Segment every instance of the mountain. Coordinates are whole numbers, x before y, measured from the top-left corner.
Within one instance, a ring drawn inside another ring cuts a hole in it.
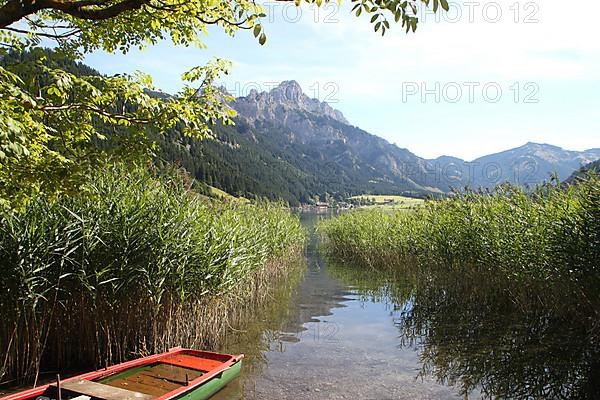
[[[238,113],[234,126],[219,126],[214,129],[218,140],[201,142],[185,138],[176,133],[168,136],[161,144],[163,158],[178,162],[200,179],[238,196],[280,199],[296,204],[333,198],[341,200],[353,195],[366,193],[395,194],[418,196],[442,192],[433,180],[427,183],[427,161],[410,152],[350,124],[342,114],[325,103],[307,97],[296,81],[285,81],[268,92],[251,91],[247,96],[237,98],[231,105]]]
[[[303,93],[298,83],[294,81],[285,81],[269,92],[258,93],[254,90],[247,96],[238,98],[231,106],[238,112],[238,120],[247,124],[250,132],[245,132],[254,140],[259,142],[258,134],[264,139],[276,140],[282,144],[279,156],[284,157],[289,161],[297,161],[301,159],[319,167],[318,176],[327,175],[330,180],[369,186],[374,190],[395,188],[396,191],[434,192],[439,190],[434,186],[428,186],[424,177],[426,170],[426,161],[407,150],[390,143],[357,127],[350,125],[342,113],[332,108],[326,103],[310,98]]]
[[[458,187],[470,186],[476,188],[480,187],[492,188],[498,184],[506,182],[524,186],[532,186],[548,180],[555,174],[561,180],[568,178],[574,171],[591,162],[600,159],[600,148],[591,149],[583,151],[574,151],[566,150],[556,146],[529,142],[522,146],[501,152],[481,157],[469,162],[454,157],[442,157],[429,161],[439,173],[441,181],[446,182],[449,186]]]
[[[214,127],[218,140],[200,142],[175,135],[162,145],[164,158],[179,162],[199,179],[238,196],[282,199],[292,204],[303,203],[334,198],[341,200],[355,194],[399,194],[417,196],[446,192],[468,186],[474,188],[491,188],[500,183],[507,182],[531,187],[550,178],[555,172],[562,180],[586,163],[600,158],[600,149],[592,149],[580,152],[545,144],[529,143],[517,148],[485,156],[469,162],[456,157],[444,156],[431,160],[427,160],[350,124],[343,114],[326,103],[308,97],[296,81],[285,81],[268,92],[252,91],[230,104],[238,113],[233,127]]]

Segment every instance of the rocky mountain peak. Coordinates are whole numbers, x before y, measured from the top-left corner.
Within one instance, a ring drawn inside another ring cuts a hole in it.
[[[276,119],[282,122],[286,122],[290,117],[300,112],[307,112],[317,116],[325,116],[348,125],[348,122],[340,111],[336,110],[326,103],[310,97],[303,92],[301,87],[294,79],[282,82],[268,92],[259,92],[255,90],[251,90],[247,96],[237,98],[236,102],[232,104],[233,108],[237,110],[240,115],[252,121],[262,119]]]
[[[289,101],[297,103],[303,101],[302,97],[305,96],[300,85],[294,80],[280,82],[280,85],[272,89],[270,93],[274,100],[283,102],[284,101]]]

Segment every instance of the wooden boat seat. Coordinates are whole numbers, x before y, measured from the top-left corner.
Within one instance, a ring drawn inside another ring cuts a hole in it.
[[[94,382],[85,380],[77,380],[75,381],[71,381],[61,382],[61,388],[87,396],[94,398],[109,400],[150,400],[154,398],[154,396],[142,393]],[[57,385],[51,385],[55,387]]]
[[[210,371],[222,365],[224,362],[216,360],[183,354],[179,354],[174,356],[163,359],[159,362],[178,366],[198,370],[205,372]]]

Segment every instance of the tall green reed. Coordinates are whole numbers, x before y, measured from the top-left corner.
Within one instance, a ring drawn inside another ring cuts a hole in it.
[[[204,346],[214,347],[238,306],[259,300],[268,289],[269,280],[283,274],[284,262],[298,252],[304,241],[304,232],[298,220],[279,204],[240,205],[211,202],[189,190],[185,179],[178,172],[160,173],[137,169],[131,172],[117,166],[94,175],[85,193],[51,202],[41,197],[35,199],[22,211],[2,214],[0,229],[0,380],[36,380],[40,368],[59,369],[98,367],[139,355],[163,350],[173,345]]]
[[[329,252],[339,258],[356,261],[372,266],[402,263],[408,259],[415,260],[422,266],[435,265],[450,269],[472,268],[499,272],[508,277],[518,279],[587,281],[600,278],[600,177],[590,174],[577,184],[563,188],[551,185],[545,185],[530,193],[516,187],[502,186],[490,193],[470,192],[444,200],[427,202],[425,206],[409,212],[388,213],[380,211],[361,211],[349,213],[323,223],[320,228],[326,237]]]

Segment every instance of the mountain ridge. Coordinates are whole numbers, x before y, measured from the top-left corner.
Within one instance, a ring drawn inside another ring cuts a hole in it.
[[[522,185],[533,185],[549,179],[551,173],[557,173],[564,179],[578,168],[600,157],[600,148],[581,151],[566,150],[554,145],[529,141],[522,146],[479,157],[471,161],[448,155],[430,159],[422,158],[408,150],[350,124],[341,112],[316,99],[308,99],[297,82],[290,80],[282,82],[268,92],[253,91],[247,96],[237,98],[231,105],[238,113],[238,117],[243,119],[256,129],[263,129],[266,122],[277,127],[290,143],[299,143],[323,149],[319,156],[321,160],[327,158],[332,162],[360,169],[373,169],[371,180],[387,181],[396,186],[402,191],[419,193],[428,192],[434,193],[445,192],[465,186],[490,188],[500,183],[507,182]]]
[[[560,146],[549,143],[546,143],[529,141],[521,145],[507,149],[502,150],[498,150],[491,153],[481,155],[474,158],[466,159],[448,154],[443,154],[439,156],[432,158],[427,159],[433,161],[444,158],[450,158],[458,160],[465,162],[472,162],[478,159],[483,157],[496,155],[504,152],[513,150],[525,147],[534,145],[539,146],[546,146],[558,149],[559,150],[567,152],[583,153],[592,152],[600,152],[600,147],[597,147],[580,150],[566,149]]]
[[[467,181],[463,177],[455,181],[454,185],[491,188],[498,184],[506,182],[519,185],[530,186],[549,180],[555,174],[562,180],[566,179],[575,171],[583,166],[600,158],[600,148],[594,148],[581,151],[566,150],[558,146],[545,143],[536,143],[531,141],[521,146],[479,157],[471,161],[465,161],[455,157],[452,162],[465,166],[469,165],[471,175]]]

